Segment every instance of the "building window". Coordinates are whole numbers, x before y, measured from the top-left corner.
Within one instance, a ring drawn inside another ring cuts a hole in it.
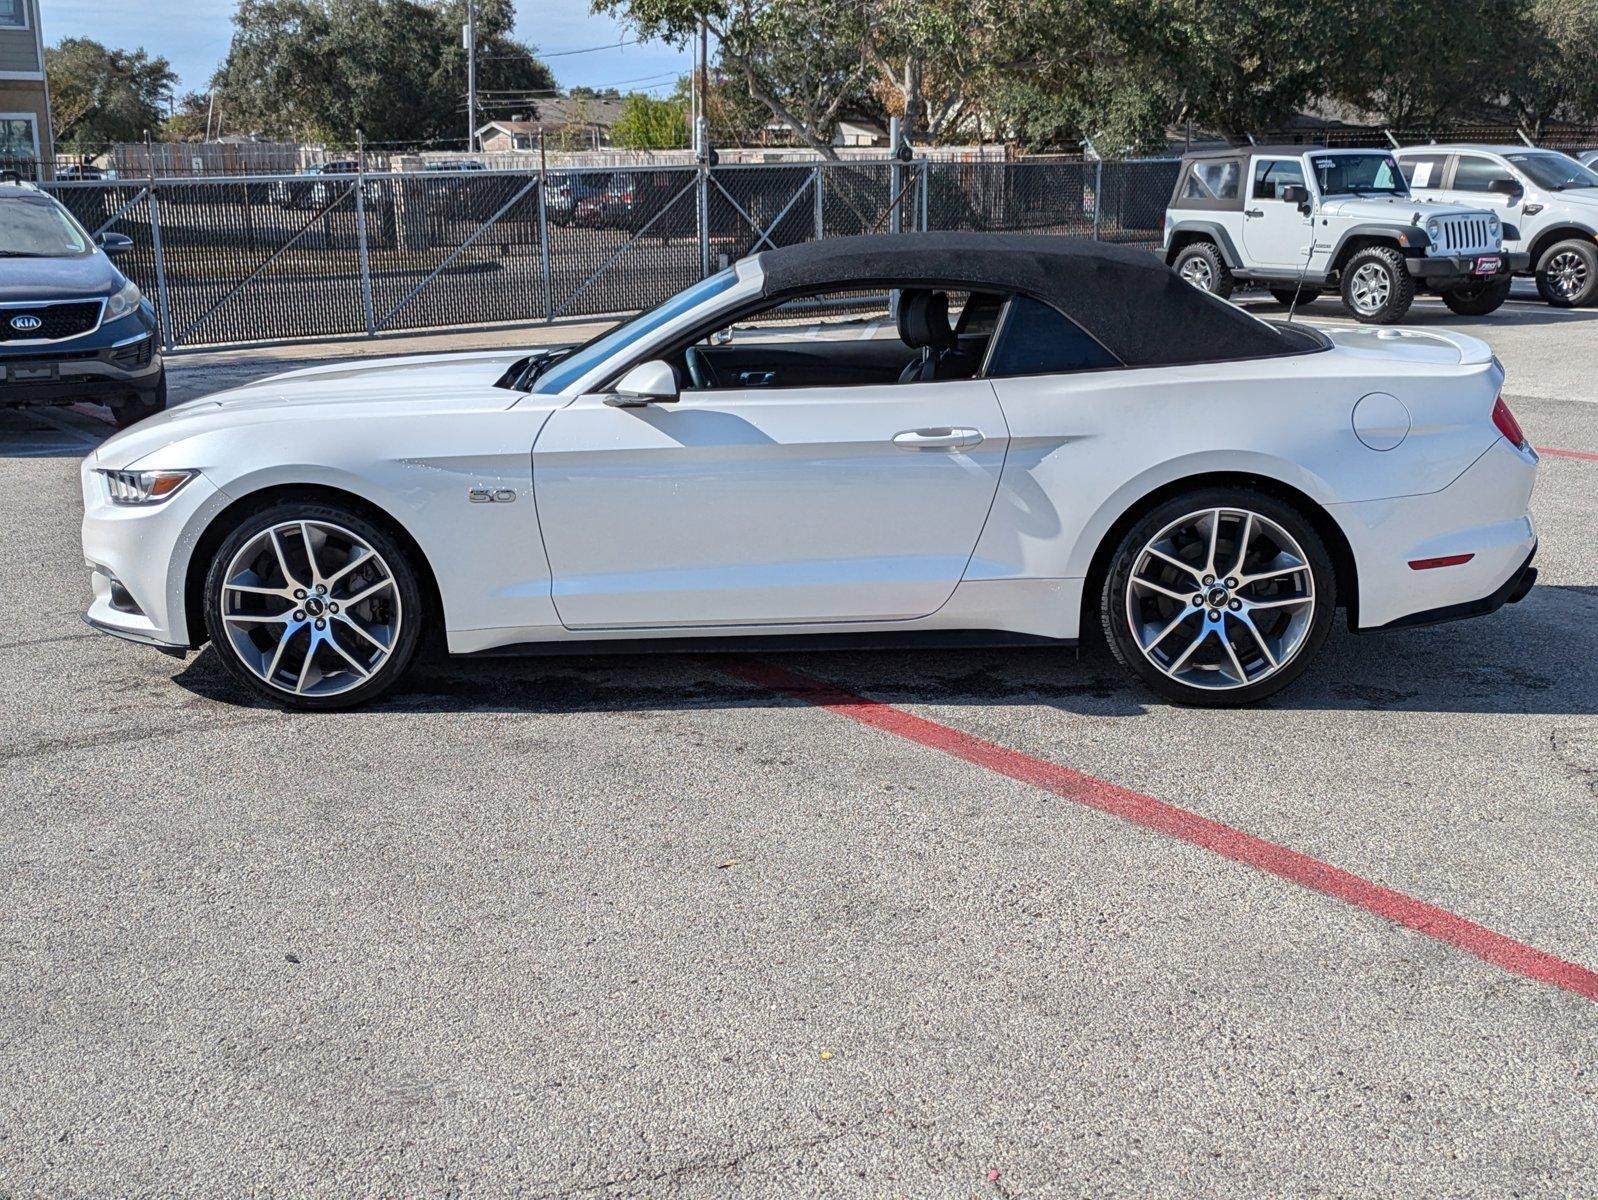
[[[26,114],[0,114],[0,162],[13,164],[26,159],[30,164],[38,157],[38,148],[35,118]]]
[[[25,5],[25,0],[0,0],[0,28],[27,28],[27,15]]]

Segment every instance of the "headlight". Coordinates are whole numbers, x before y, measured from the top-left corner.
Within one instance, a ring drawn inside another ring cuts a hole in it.
[[[135,283],[129,281],[126,285],[110,297],[107,306],[105,319],[109,321],[118,319],[135,311],[141,305],[142,293]]]
[[[191,470],[134,471],[100,470],[106,480],[110,499],[114,504],[131,506],[159,504],[170,498],[199,472]]]
[[[1440,236],[1441,228],[1440,221],[1435,217],[1428,220],[1425,227],[1428,236],[1435,241]]]
[[[1489,214],[1488,226],[1490,234],[1495,238],[1499,236],[1501,231],[1501,224],[1500,220],[1496,214]]]

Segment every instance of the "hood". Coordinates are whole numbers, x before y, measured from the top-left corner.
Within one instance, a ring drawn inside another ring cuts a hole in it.
[[[97,298],[111,295],[123,285],[123,277],[102,253],[73,257],[29,258],[0,258],[0,302],[21,303],[68,299]]]
[[[165,446],[200,433],[282,421],[306,422],[321,419],[400,420],[419,413],[499,411],[525,400],[525,394],[493,386],[510,364],[525,356],[525,350],[499,350],[384,359],[356,364],[335,364],[287,372],[178,405],[141,422],[103,442],[95,456],[98,463],[120,470]]]
[[[1486,208],[1448,203],[1423,202],[1411,197],[1388,197],[1366,196],[1329,199],[1321,204],[1319,211],[1326,215],[1377,221],[1390,224],[1421,225],[1429,218],[1468,215],[1487,216],[1496,215],[1494,211]]]

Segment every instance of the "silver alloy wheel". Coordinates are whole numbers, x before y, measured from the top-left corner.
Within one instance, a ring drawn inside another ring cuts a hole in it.
[[[1134,560],[1126,591],[1127,626],[1146,660],[1177,683],[1210,691],[1252,686],[1280,672],[1302,650],[1315,619],[1314,576],[1303,549],[1283,527],[1263,515],[1241,508],[1214,508],[1191,513],[1167,525],[1147,542]]]
[[[1588,268],[1581,255],[1571,250],[1565,250],[1554,256],[1549,262],[1544,272],[1549,288],[1563,299],[1572,299],[1581,293],[1587,282]]]
[[[1179,274],[1181,278],[1207,292],[1213,290],[1213,274],[1210,264],[1204,257],[1196,254],[1185,261],[1180,268]]]
[[[1372,315],[1379,312],[1386,304],[1392,289],[1392,282],[1387,269],[1375,262],[1366,262],[1355,271],[1350,282],[1351,301],[1356,311],[1363,315]]]
[[[367,541],[345,528],[325,521],[307,520],[278,523],[252,537],[228,563],[219,601],[221,618],[238,659],[269,687],[298,696],[334,696],[362,685],[384,665],[397,642],[402,617],[399,591],[390,567]]]

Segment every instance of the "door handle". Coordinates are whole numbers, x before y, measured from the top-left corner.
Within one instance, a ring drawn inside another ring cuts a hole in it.
[[[774,371],[747,370],[739,373],[738,378],[741,385],[753,387],[770,385],[774,378]]]
[[[981,444],[985,439],[979,430],[966,428],[934,428],[903,431],[895,435],[892,440],[894,445],[908,449],[952,449],[973,447]]]
[[[1249,218],[1260,218],[1265,215],[1262,209],[1253,209],[1245,211],[1245,216]]]

